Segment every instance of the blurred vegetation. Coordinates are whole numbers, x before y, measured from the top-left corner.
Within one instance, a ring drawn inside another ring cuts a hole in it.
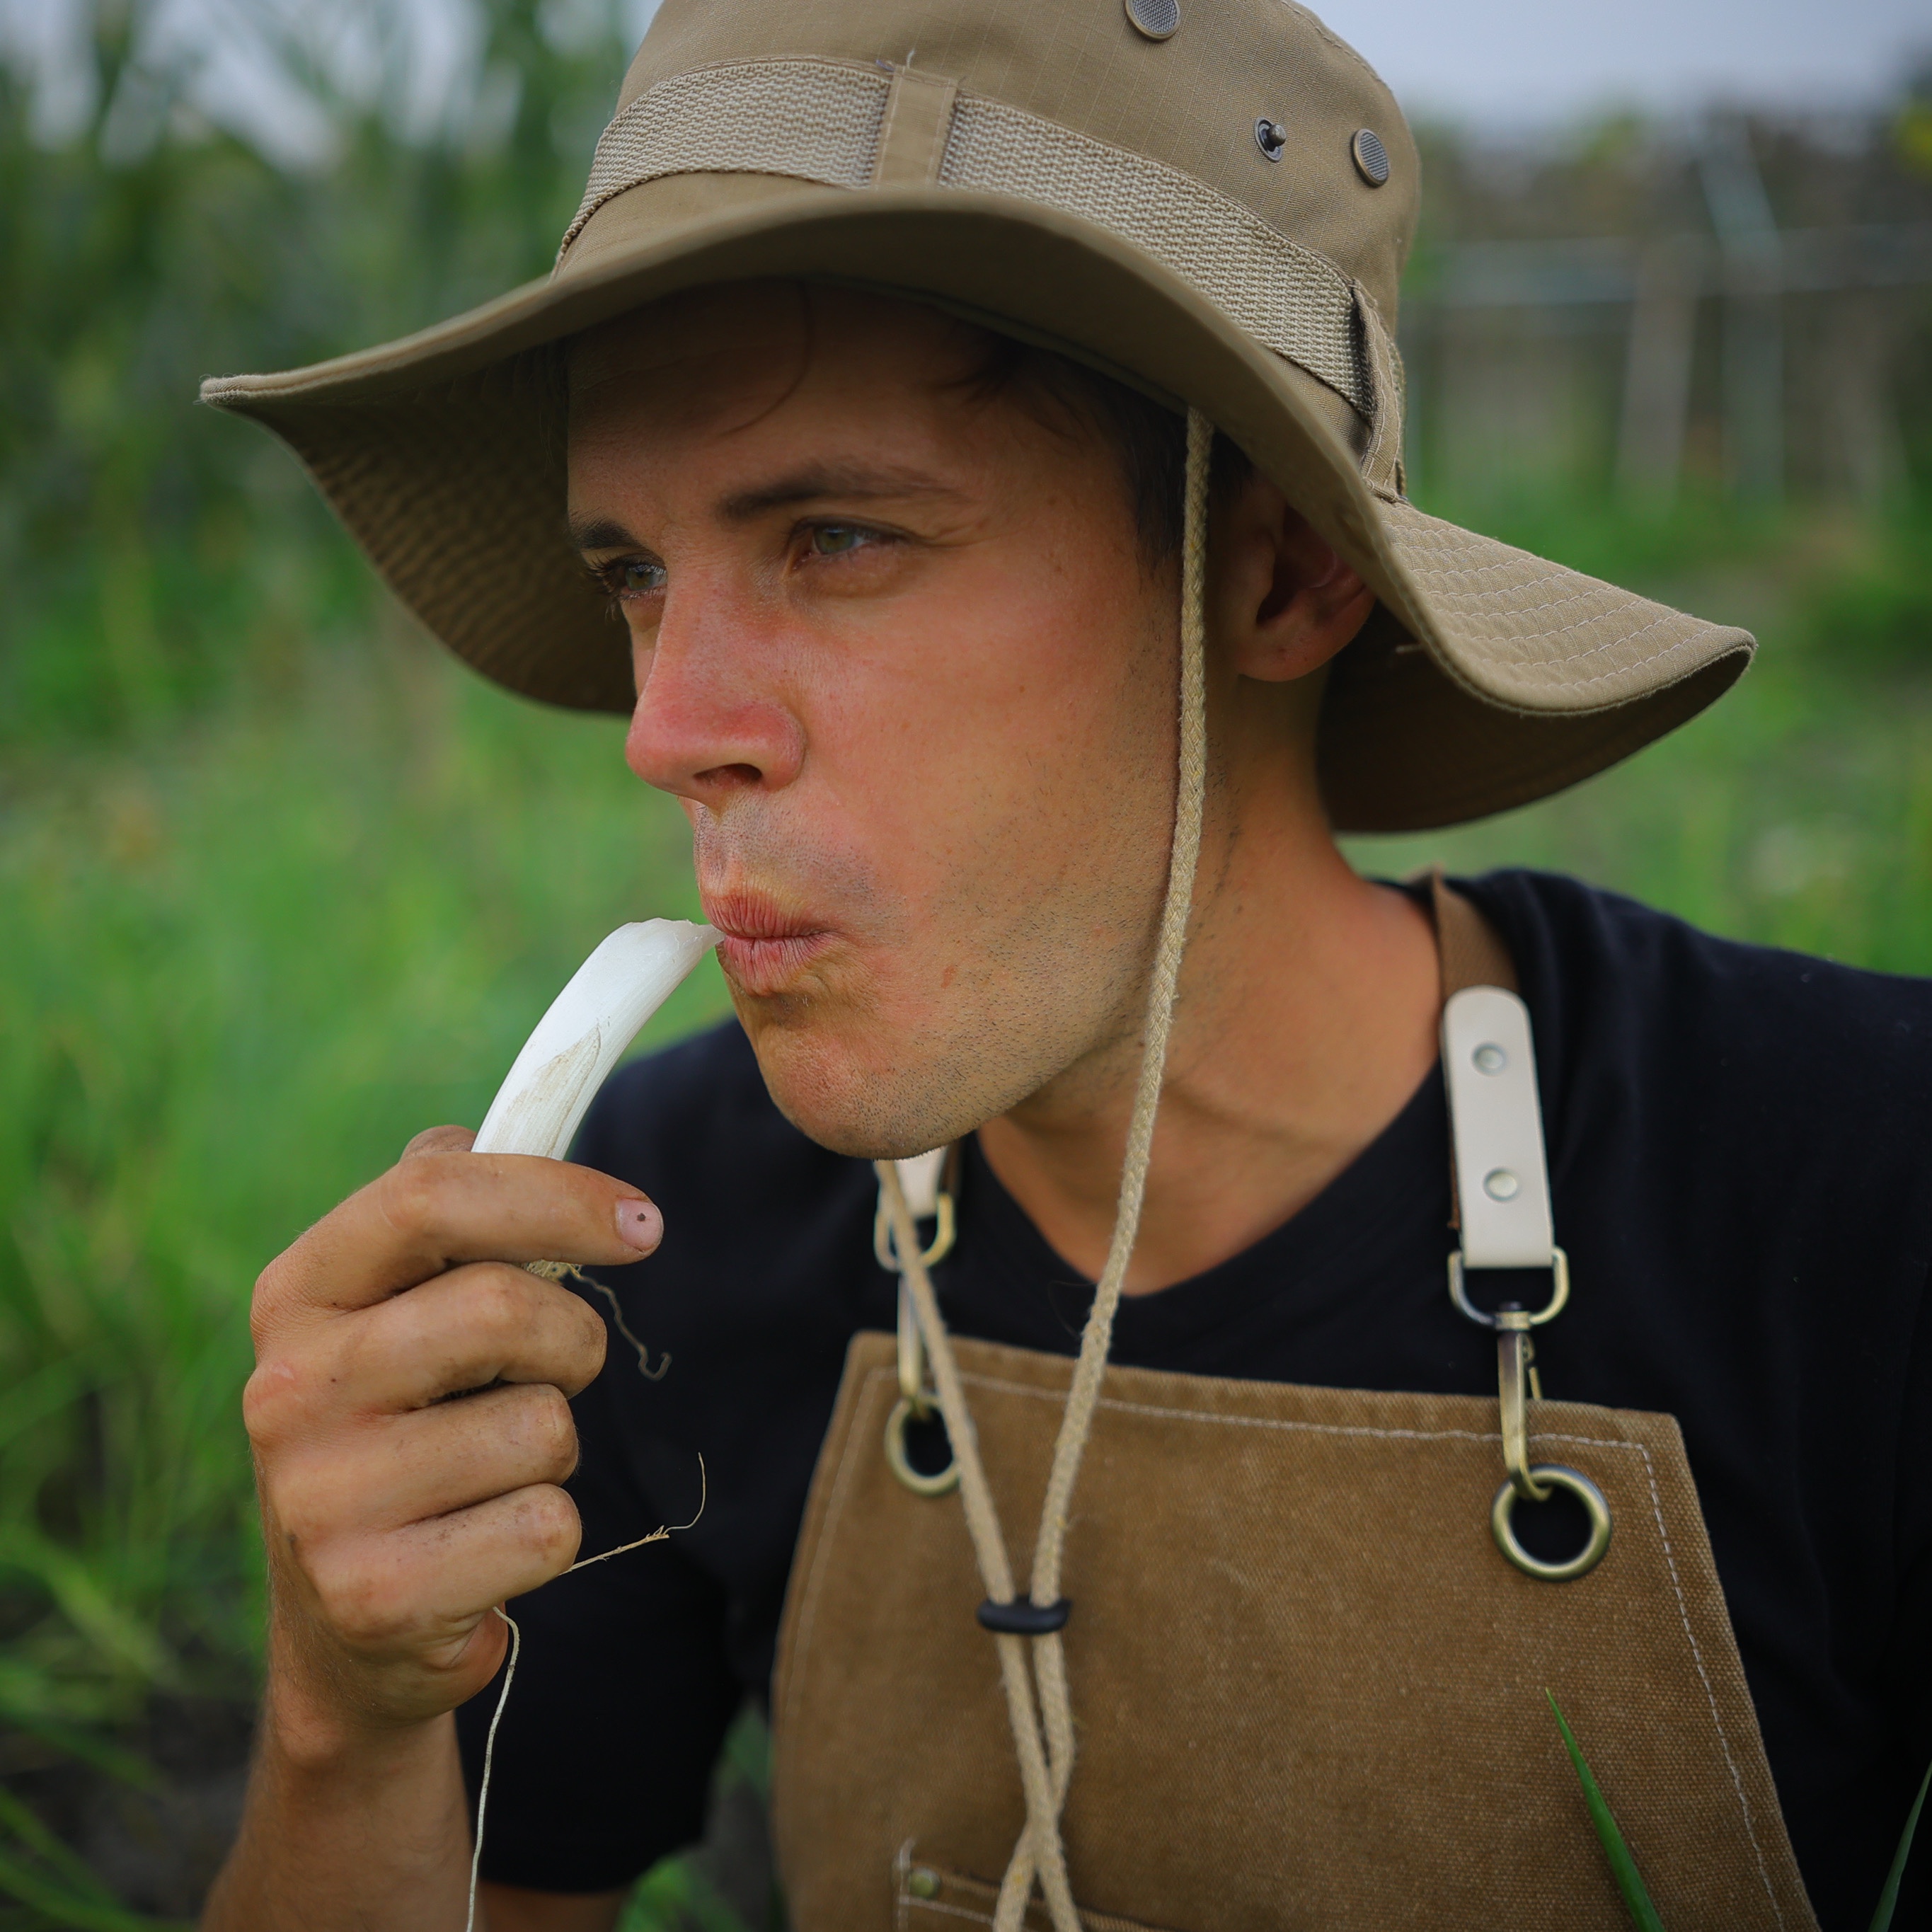
[[[413,328],[548,272],[629,53],[614,5],[595,13],[529,0],[474,0],[474,70],[431,128],[407,137],[424,111],[412,94],[410,49],[382,0],[344,0],[327,13],[364,20],[370,48],[352,92],[265,0],[244,0],[223,20],[319,112],[329,147],[309,166],[279,166],[196,106],[205,62],[161,38],[166,10],[151,0],[100,0],[85,44],[86,117],[53,146],[38,138],[28,83],[0,66],[0,579],[8,585],[8,648],[0,665],[0,742],[63,743],[172,725],[241,676],[272,677],[290,640],[358,624],[368,607],[365,580],[287,458],[192,402],[206,373],[294,366]]]
[[[184,1916],[220,1848],[246,1730],[208,1715],[251,1698],[262,1606],[246,1443],[237,1422],[249,1287],[264,1260],[429,1121],[477,1119],[514,1045],[596,938],[627,917],[695,912],[674,810],[628,779],[616,723],[532,710],[458,676],[388,608],[290,459],[269,442],[195,406],[195,384],[210,370],[288,366],[407,329],[547,270],[630,50],[616,12],[487,0],[464,100],[425,133],[392,39],[352,91],[265,8],[243,15],[256,42],[324,111],[330,148],[308,166],[279,165],[199,112],[194,58],[160,47],[156,7],[101,7],[85,43],[84,118],[50,142],[26,81],[0,66],[0,1777],[34,1809],[0,1802],[0,1927],[132,1924],[99,1875],[118,1874],[122,1904]],[[652,1925],[700,1910],[702,1882],[676,1869],[656,1875]],[[698,977],[656,1024],[662,1039],[722,1006],[716,974]],[[35,1831],[38,1816],[82,1852],[79,1867]]]
[[[259,1556],[236,1394],[248,1366],[247,1296],[262,1262],[430,1121],[475,1119],[534,1016],[598,936],[623,918],[692,909],[678,814],[624,772],[618,724],[524,706],[457,670],[392,610],[285,455],[260,434],[196,408],[194,386],[208,370],[288,367],[422,324],[547,268],[628,51],[615,10],[542,0],[474,0],[472,56],[448,102],[424,110],[382,0],[362,13],[375,56],[351,82],[267,2],[239,18],[329,130],[324,152],[280,163],[211,120],[192,53],[162,45],[155,7],[140,0],[87,15],[81,113],[50,133],[26,81],[0,70],[0,1930],[141,1925],[188,1916],[232,1814],[260,1625]],[[1905,971],[1932,969],[1932,509],[1909,490],[1880,506],[1737,510],[1694,488],[1668,507],[1574,491],[1430,502],[1528,546],[1762,632],[1766,660],[1735,697],[1666,744],[1573,796],[1442,838],[1362,843],[1364,864],[1562,865],[1726,931]],[[677,1860],[640,1888],[632,1929],[740,1922],[715,1872]],[[693,981],[654,1030],[674,1034],[722,1005],[715,976]],[[755,1732],[734,1746],[738,1783],[758,1779]]]

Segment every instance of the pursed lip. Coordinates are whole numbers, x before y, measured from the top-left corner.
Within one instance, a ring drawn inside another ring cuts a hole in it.
[[[809,962],[831,944],[836,935],[808,914],[788,913],[770,898],[756,893],[738,892],[704,898],[706,917],[722,935],[716,950],[728,977],[743,992],[755,997],[782,993]]]

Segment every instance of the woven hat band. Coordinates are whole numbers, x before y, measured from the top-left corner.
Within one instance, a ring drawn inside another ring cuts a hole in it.
[[[1400,382],[1388,374],[1394,348],[1368,297],[1326,256],[1284,236],[1243,205],[1184,172],[993,100],[959,92],[938,77],[831,62],[787,61],[724,65],[678,74],[652,87],[620,112],[599,140],[584,199],[560,250],[560,265],[595,213],[615,196],[662,176],[684,173],[751,172],[782,176],[849,190],[904,184],[922,170],[906,167],[903,128],[932,129],[932,186],[1017,198],[1089,221],[1150,255],[1254,338],[1342,396],[1373,428],[1373,445],[1400,449]],[[904,112],[916,89],[924,114]]]

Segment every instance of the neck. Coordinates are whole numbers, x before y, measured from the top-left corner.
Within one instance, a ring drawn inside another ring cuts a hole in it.
[[[1140,1228],[1125,1292],[1144,1294],[1196,1275],[1240,1252],[1303,1208],[1379,1134],[1412,1095],[1436,1058],[1440,974],[1429,920],[1407,896],[1362,880],[1335,848],[1301,760],[1282,759],[1278,742],[1271,756],[1237,760],[1217,787],[1202,861]],[[1111,1237],[1142,1035],[1138,1021],[980,1132],[982,1147],[995,1173],[1059,1255],[1085,1275],[1098,1276]]]

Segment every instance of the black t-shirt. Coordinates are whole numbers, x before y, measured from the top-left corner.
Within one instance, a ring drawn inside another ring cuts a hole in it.
[[[1672,1413],[1679,1420],[1794,1847],[1826,1932],[1865,1925],[1932,1740],[1932,986],[1712,938],[1661,914],[1559,878],[1503,872],[1464,886],[1510,945],[1533,1023],[1558,1236],[1572,1259],[1574,1300],[1537,1340],[1545,1390],[1582,1402]],[[728,1024],[620,1071],[587,1120],[578,1157],[644,1187],[662,1205],[668,1232],[655,1258],[608,1274],[633,1331],[671,1366],[651,1382],[616,1334],[603,1376],[576,1403],[584,1456],[574,1481],[588,1555],[693,1514],[702,1453],[709,1501],[694,1528],[521,1599],[523,1659],[498,1740],[484,1870],[502,1882],[566,1892],[613,1889],[697,1836],[722,1733],[745,1696],[767,1697],[778,1621],[809,1478],[853,1332],[893,1324],[896,1283],[873,1258],[874,1181],[868,1165],[817,1148],[776,1113],[742,1033]],[[1450,1157],[1439,1068],[1372,1144],[1304,1210],[1244,1253],[1192,1280],[1120,1305],[1113,1359],[1169,1370],[1371,1389],[1493,1394],[1494,1340],[1454,1311],[1444,1288]],[[959,1238],[934,1281],[956,1333],[1072,1354],[1092,1292],[1029,1223],[969,1141],[958,1190]],[[472,1787],[494,1690],[460,1714]],[[1898,1925],[1932,1924],[1927,1845]]]

